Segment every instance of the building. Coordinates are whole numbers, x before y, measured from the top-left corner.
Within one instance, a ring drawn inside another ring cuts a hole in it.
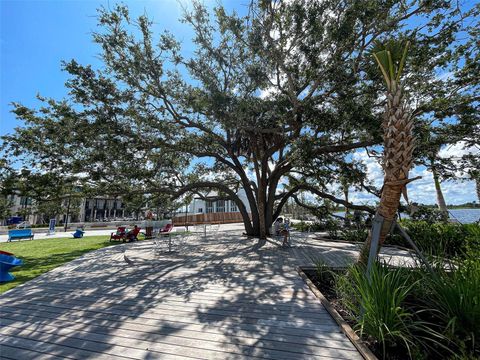
[[[68,208],[68,223],[103,222],[119,220],[142,219],[148,209],[144,208],[140,209],[138,214],[128,210],[124,203],[120,197],[114,198],[102,196],[97,196],[89,198],[83,198],[78,202],[78,198],[70,203],[71,199],[68,196],[63,199],[62,207],[65,213],[57,215],[57,224],[61,224],[65,222]],[[216,192],[211,192],[204,197],[196,196],[190,204],[179,209],[173,214],[175,223],[212,223],[241,222],[242,218],[236,203],[227,197]],[[37,224],[48,223],[48,219],[42,214],[38,212],[35,202],[32,198],[27,197],[16,194],[9,195],[8,199],[12,205],[10,211],[11,216],[20,216],[31,224]],[[240,190],[237,194],[245,205],[249,213],[250,210],[249,205],[244,191]]]
[[[35,214],[36,210],[34,202],[32,198],[24,196],[17,194],[11,194],[7,196],[7,200],[10,204],[10,209],[9,211],[11,216],[20,216],[25,220],[31,223],[36,223],[38,217],[39,216]]]
[[[84,199],[80,208],[80,212],[79,217],[81,222],[93,222],[98,221],[121,220],[132,217],[132,213],[125,210],[125,205],[121,198],[110,198],[98,196],[98,197]]]
[[[204,197],[195,196],[190,204],[180,208],[177,210],[173,220],[175,225],[203,223],[222,223],[241,222],[243,219],[235,202],[227,197],[216,192],[211,192]],[[237,195],[246,207],[248,212],[250,212],[249,204],[244,190],[240,190]]]
[[[121,220],[134,217],[133,213],[126,210],[125,205],[120,198],[110,198],[97,196],[93,198],[85,198],[81,199],[80,203],[76,202],[70,209],[68,217],[68,222],[89,222],[115,220]],[[41,213],[38,212],[35,202],[31,197],[22,196],[18,194],[10,194],[7,198],[11,205],[10,210],[10,215],[15,217],[19,216],[31,224],[39,224],[48,222]],[[67,213],[56,216],[57,223],[64,223]],[[69,208],[69,199],[67,196],[63,201],[62,206],[65,210]]]

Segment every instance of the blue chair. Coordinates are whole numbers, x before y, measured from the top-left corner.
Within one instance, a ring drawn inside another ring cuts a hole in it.
[[[76,232],[72,234],[74,238],[82,238],[84,234],[84,231],[80,229],[78,229],[75,231]]]
[[[17,266],[23,265],[23,261],[13,256],[4,254],[0,254],[0,282],[5,282],[13,280],[16,277],[12,274],[8,272],[12,267]]]

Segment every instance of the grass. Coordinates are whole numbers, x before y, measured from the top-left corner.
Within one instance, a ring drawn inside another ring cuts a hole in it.
[[[11,252],[17,257],[23,260],[24,264],[21,266],[13,268],[12,272],[16,278],[12,281],[5,283],[0,283],[0,294],[19,285],[28,281],[65,263],[73,260],[90,251],[117,244],[119,242],[109,242],[109,237],[104,235],[102,236],[91,236],[80,239],[66,238],[43,239],[28,241],[20,241],[5,243],[0,243],[0,250]]]

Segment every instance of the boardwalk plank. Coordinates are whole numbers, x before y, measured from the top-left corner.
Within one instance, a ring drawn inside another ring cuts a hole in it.
[[[25,349],[9,346],[5,344],[0,343],[0,359],[4,359],[19,360],[19,359],[26,360],[57,360],[64,359],[64,357],[61,357],[50,354],[46,354],[39,352],[31,350]]]
[[[250,346],[242,344],[220,344],[216,342],[211,342],[173,336],[149,336],[147,340],[143,340],[122,335],[120,331],[104,334],[94,327],[90,328],[86,331],[72,327],[64,328],[54,327],[46,324],[33,330],[30,324],[10,322],[5,328],[17,329],[22,332],[31,331],[37,336],[49,334],[54,334],[56,338],[64,338],[90,342],[84,347],[108,349],[110,351],[111,346],[122,344],[124,354],[138,356],[143,350],[162,353],[166,351],[173,351],[178,355],[198,357],[208,359],[222,359],[234,355],[274,359],[298,357],[302,358],[321,356],[335,358],[348,358],[356,353],[355,348],[348,350],[324,347],[277,346],[276,350],[270,347]]]
[[[295,271],[297,265],[312,264],[312,255],[322,257],[329,264],[346,264],[357,255],[354,247],[315,240],[310,236],[299,236],[291,242],[296,246],[282,250],[277,239],[268,240],[261,245],[234,232],[229,232],[203,238],[192,238],[175,253],[154,253],[151,241],[116,246],[97,250],[51,271],[0,296],[2,319],[0,350],[4,358],[41,359],[45,358],[94,359],[253,359],[257,358],[278,359],[361,359],[360,355]],[[123,259],[124,252],[135,265],[130,267]]]

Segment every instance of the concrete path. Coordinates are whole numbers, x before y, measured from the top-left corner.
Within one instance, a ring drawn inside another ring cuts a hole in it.
[[[60,229],[52,235],[47,235],[47,230],[40,231],[39,229],[34,229],[34,239],[32,240],[37,240],[53,238],[68,238],[72,237],[74,230],[70,230],[66,232]],[[107,229],[86,229],[84,236],[110,236],[111,233],[117,231],[113,228]],[[244,228],[242,223],[235,223],[233,224],[224,224],[220,225],[220,231],[240,230]],[[2,234],[0,237],[0,242],[8,242],[8,234]],[[173,231],[185,231],[184,225],[179,227],[175,227]],[[13,240],[16,241],[31,241],[26,239],[20,240]],[[199,232],[201,231],[200,227],[196,230]],[[192,228],[190,225],[189,229],[191,232]]]
[[[35,232],[33,241],[38,240],[56,238],[72,238],[73,231],[68,231],[66,232],[62,231],[58,231],[53,234],[48,236],[46,232]],[[85,232],[85,236],[110,236],[111,232],[116,231],[112,229],[103,229],[101,230],[88,230]],[[3,234],[5,235],[0,235],[0,243],[8,241],[8,234]],[[14,242],[19,241],[32,241],[28,239],[22,239],[20,240],[14,240]]]
[[[243,237],[237,229],[217,233],[206,238],[196,235],[189,235],[176,245],[177,252],[168,253],[166,243],[156,252],[152,241],[120,245],[97,250],[43,275],[0,296],[0,359],[258,359],[361,359],[361,356],[295,271],[296,266],[310,261],[309,255],[322,256],[328,262],[346,261],[354,252],[339,248],[335,249],[305,235],[296,234],[297,245],[284,251],[275,239],[263,243]]]

